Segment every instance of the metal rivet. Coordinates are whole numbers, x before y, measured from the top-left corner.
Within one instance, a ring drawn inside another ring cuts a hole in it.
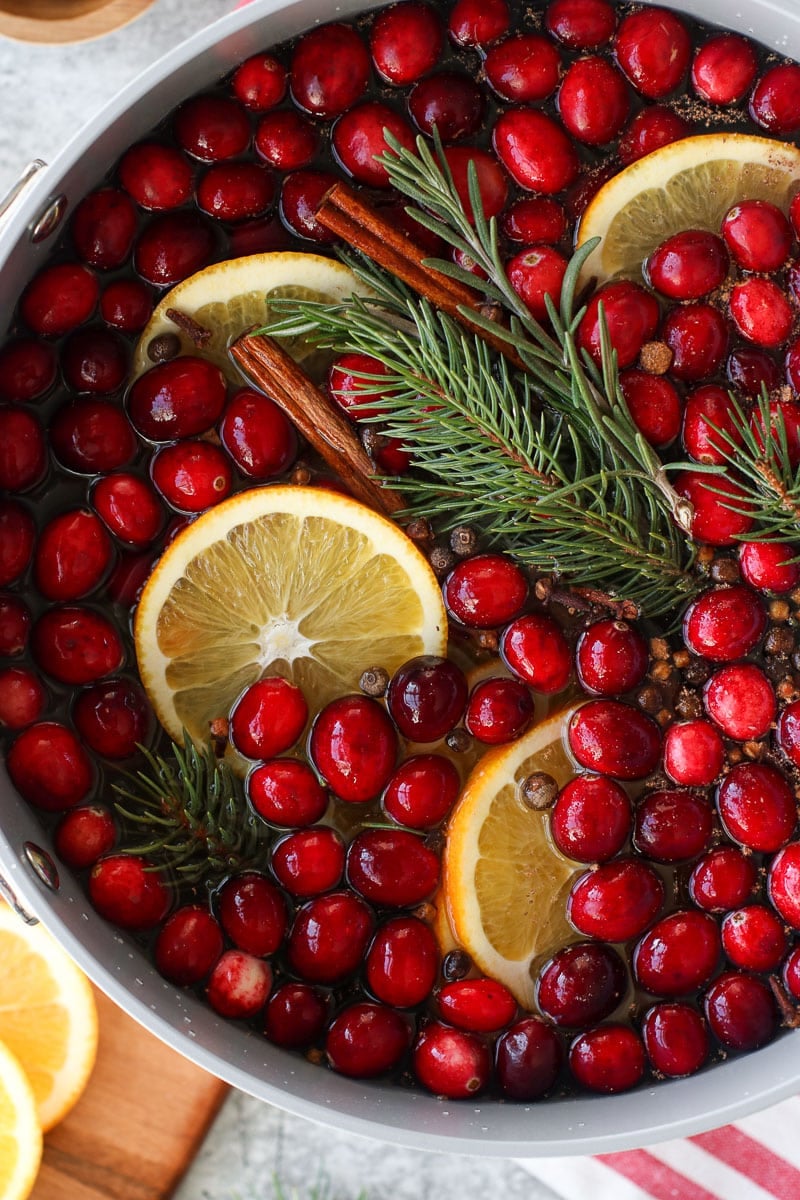
[[[65,214],[67,206],[67,200],[65,194],[58,194],[48,205],[32,227],[30,236],[32,243],[37,244],[45,240],[58,228]]]
[[[60,880],[57,868],[50,855],[34,843],[26,841],[23,845],[24,857],[39,880],[52,891],[57,891],[60,886]]]

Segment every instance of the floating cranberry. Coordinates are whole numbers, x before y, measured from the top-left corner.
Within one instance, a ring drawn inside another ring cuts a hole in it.
[[[95,309],[99,296],[99,285],[96,275],[86,267],[76,263],[61,263],[43,268],[27,287],[20,302],[20,311],[23,318],[34,333],[47,337],[61,336],[87,321]]]
[[[290,171],[304,166],[314,158],[319,145],[319,134],[314,125],[300,114],[292,110],[281,110],[264,116],[257,127],[254,144],[256,151],[270,165],[283,171]]]
[[[253,768],[247,778],[247,794],[256,813],[268,823],[281,827],[298,828],[313,824],[323,816],[328,806],[327,794],[308,765],[296,759],[283,758],[261,763]],[[243,730],[243,740],[252,750],[263,736],[272,737],[276,731],[265,722],[259,708],[254,708],[250,727]],[[255,753],[247,756],[257,758],[263,756]]]
[[[214,253],[215,237],[212,227],[204,217],[195,212],[168,212],[153,217],[139,236],[134,253],[134,264],[137,271],[146,281],[160,287],[174,284],[195,273],[208,264]]]
[[[218,923],[209,911],[199,905],[186,905],[175,911],[167,920],[159,932],[153,950],[156,968],[162,976],[177,986],[186,987],[199,983],[206,978],[223,953],[223,937]]]
[[[287,88],[287,71],[279,61],[269,54],[256,54],[245,60],[235,71],[231,80],[231,87],[235,96],[244,107],[254,112],[263,112],[275,107],[284,98]]]
[[[34,627],[31,640],[33,653],[38,665],[52,677],[62,683],[76,685],[91,683],[118,670],[124,660],[124,649],[117,630],[106,617],[88,608],[64,606],[50,609],[41,616]]]
[[[724,317],[717,309],[706,303],[695,303],[675,308],[667,315],[661,330],[662,339],[672,351],[673,357],[671,373],[675,378],[687,381],[700,381],[710,377],[718,372],[725,357],[728,346],[728,327]]]
[[[228,248],[231,257],[240,257],[289,249],[292,244],[291,236],[277,214],[266,217],[242,222],[228,230]]]
[[[457,1029],[467,1029],[474,1033],[497,1033],[512,1021],[517,1014],[517,1002],[505,986],[493,979],[460,979],[444,986],[436,998],[440,1016],[451,1025],[455,1025]]]
[[[452,142],[476,132],[479,128],[483,118],[485,103],[482,91],[469,76],[455,71],[438,72],[419,81],[410,92],[407,102],[410,116],[420,131],[431,136],[435,128],[444,142]]]
[[[562,205],[550,197],[535,197],[523,196],[506,208],[501,216],[502,230],[506,237],[515,242],[548,244],[560,242],[567,230],[567,217]]]
[[[706,1016],[712,1032],[725,1047],[742,1051],[755,1049],[771,1040],[778,1028],[778,1011],[769,986],[757,978],[731,970],[720,975],[709,988],[705,997]]]
[[[409,757],[401,763],[390,779],[383,796],[383,807],[388,816],[400,824],[409,828],[422,830],[434,828],[448,815],[458,795],[460,788],[460,779],[458,771],[450,760],[440,755],[432,754],[422,754]]]
[[[615,40],[616,59],[636,89],[649,99],[659,99],[674,91],[680,83],[689,65],[691,54],[691,42],[685,26],[678,16],[664,9],[648,7],[646,10],[632,13],[625,17],[618,28]]]
[[[271,955],[281,946],[287,929],[287,915],[286,904],[278,888],[264,876],[254,872],[245,872],[229,879],[220,889],[217,899],[217,907],[220,922],[224,931],[237,948],[258,957]]]
[[[220,439],[241,472],[249,477],[260,480],[273,478],[284,473],[295,459],[297,452],[297,436],[293,426],[279,407],[265,396],[249,388],[244,388],[236,392],[227,405],[219,429]]]
[[[298,910],[290,931],[287,950],[287,962],[292,971],[308,982],[326,984],[337,983],[353,974],[361,964],[373,931],[374,919],[371,909],[360,897],[349,891],[341,891],[314,898]]]
[[[771,348],[778,347],[786,341],[792,328],[794,314],[791,304],[779,286],[770,279],[750,278],[735,285],[730,295],[729,310],[733,323],[743,337],[759,346]]]
[[[13,784],[27,802],[45,811],[56,812],[75,807],[84,800],[92,784],[93,776],[91,763],[80,742],[71,730],[56,722],[42,722],[29,727],[18,735],[8,751],[6,761],[8,772]]]
[[[368,355],[356,352],[349,352],[336,357],[329,370],[327,380],[328,392],[339,407],[353,419],[369,419],[382,415],[385,410],[381,402],[380,378],[388,375],[388,368],[379,360]]]
[[[41,531],[36,551],[35,566],[36,585],[43,596],[52,601],[66,601],[81,598],[97,587],[111,562],[112,548],[110,539],[99,519],[90,511],[79,509],[56,516]]]
[[[178,443],[161,448],[151,462],[151,474],[155,486],[168,503],[179,512],[200,513],[222,500],[229,494],[232,484],[231,469],[227,458],[219,447],[209,442],[198,440]]]
[[[444,587],[444,598],[449,614],[462,624],[474,628],[490,628],[504,624],[514,618],[526,601],[528,594],[528,582],[521,568],[506,556],[498,554],[483,554],[464,560],[456,566],[446,579]]]
[[[739,347],[730,354],[726,366],[728,379],[734,387],[753,397],[760,397],[765,387],[769,394],[780,385],[782,378],[781,371],[772,357],[764,351],[751,347]]]
[[[767,889],[770,901],[783,919],[794,929],[800,929],[800,842],[792,842],[783,848],[773,859],[768,872]]]
[[[800,129],[800,67],[796,64],[781,64],[769,68],[760,78],[750,98],[749,111],[752,118],[758,125],[772,133],[783,134],[790,134]]]
[[[224,952],[213,967],[206,989],[207,1000],[214,1011],[225,1017],[243,1019],[255,1016],[265,1005],[272,982],[272,972],[270,966],[261,959],[237,949],[229,949]]]
[[[68,339],[61,352],[61,364],[65,381],[75,392],[90,392],[96,394],[105,394],[115,391],[123,385],[128,368],[128,352],[122,340],[116,335],[101,329],[88,329],[75,332]]]
[[[502,636],[500,646],[503,659],[511,670],[535,690],[547,694],[559,692],[568,684],[572,669],[572,656],[569,645],[559,625],[548,615],[537,613],[531,613],[518,618],[507,627]]]
[[[205,432],[213,426],[223,412],[226,398],[225,378],[219,368],[207,360],[193,356],[181,356],[153,367],[137,379],[129,393],[128,408],[131,422],[143,436],[157,442],[189,437]]]
[[[789,759],[794,766],[800,766],[800,701],[794,701],[783,709],[777,721],[775,737],[778,746]]]
[[[139,548],[151,545],[163,526],[164,510],[152,486],[142,477],[127,473],[106,475],[98,480],[91,493],[91,502],[94,509],[110,531],[124,543]]]
[[[305,898],[328,891],[340,883],[345,864],[345,849],[341,838],[331,827],[301,829],[277,842],[272,853],[272,869],[279,882],[291,895]]]
[[[164,875],[143,857],[131,854],[115,854],[102,859],[92,868],[88,884],[91,903],[100,916],[123,929],[134,931],[145,931],[159,925],[171,907],[171,894]]]
[[[503,112],[496,122],[493,133],[493,146],[498,157],[515,181],[523,188],[546,194],[554,194],[568,187],[579,175],[580,163],[576,150],[565,133],[550,117],[537,110],[522,108]]]
[[[537,1099],[552,1088],[560,1072],[564,1054],[560,1037],[552,1026],[536,1017],[526,1017],[513,1025],[498,1039],[496,1047],[496,1068],[497,1080],[503,1094],[512,1099],[522,1101]]]
[[[0,585],[5,586],[13,582],[22,575],[31,559],[36,537],[36,528],[32,517],[27,509],[17,501],[0,499]]]
[[[576,663],[580,682],[587,691],[603,696],[619,695],[635,688],[642,682],[646,673],[649,659],[646,641],[635,628],[625,621],[606,619],[592,624],[579,638],[576,655]]]
[[[530,103],[545,99],[555,91],[560,78],[561,62],[559,53],[548,39],[538,34],[520,33],[497,44],[490,49],[484,62],[484,68],[489,84],[502,99],[516,103]]]
[[[179,109],[175,117],[174,126],[177,141],[186,152],[203,161],[213,162],[234,157],[246,151],[250,138],[250,126],[245,113],[233,100],[217,95],[200,95],[190,99]]]
[[[485,1042],[475,1034],[451,1028],[433,1020],[425,1025],[418,1037],[413,1049],[412,1064],[415,1076],[422,1085],[435,1094],[450,1099],[470,1099],[489,1086],[492,1065],[490,1052]]]
[[[390,715],[404,737],[416,742],[434,742],[445,736],[460,719],[467,701],[467,682],[461,669],[448,659],[428,654],[411,659],[393,674],[386,697]]]
[[[90,266],[102,269],[110,269],[118,267],[126,261],[132,247],[138,224],[136,211],[128,196],[122,191],[107,187],[88,194],[77,206],[71,224],[71,233],[76,252],[81,259]]]
[[[370,46],[376,69],[384,80],[397,86],[405,86],[413,83],[433,68],[438,60],[443,44],[443,32],[437,15],[428,5],[414,0],[407,0],[382,11],[377,15],[370,34]]]
[[[741,741],[762,738],[767,734],[776,714],[776,699],[773,685],[762,670],[753,664],[745,663],[725,667],[715,673],[705,686],[703,700],[707,713],[728,737]]]
[[[588,942],[580,942],[562,949],[541,968],[537,985],[537,1003],[543,1014],[560,1026],[580,1028],[605,1019],[615,1010],[625,994],[627,983],[627,974],[622,958],[609,946]]]
[[[568,857],[583,862],[604,862],[618,853],[626,842],[632,823],[631,808],[627,794],[619,784],[602,776],[578,775],[567,783],[557,797],[551,816],[551,834],[558,849]]]
[[[758,68],[758,60],[752,44],[745,38],[733,33],[722,33],[711,36],[696,53],[692,67],[691,80],[695,92],[703,99],[712,104],[725,105],[738,103],[747,94],[755,79]]]
[[[19,597],[8,594],[0,594],[0,657],[16,657],[23,653],[27,645],[32,619],[28,607]]]
[[[397,738],[393,725],[382,706],[368,697],[353,695],[338,698],[327,705],[320,713],[313,725],[310,740],[310,754],[315,766],[339,798],[350,803],[363,803],[379,795],[387,784],[394,769],[397,753]]]
[[[78,733],[91,750],[105,758],[119,760],[134,756],[138,746],[146,741],[152,718],[151,710],[145,694],[139,685],[129,680],[121,679],[95,684],[79,694],[73,707],[73,720]]]
[[[727,913],[722,922],[721,933],[723,950],[733,965],[742,969],[759,972],[773,971],[777,969],[787,949],[787,937],[783,924],[774,912],[762,905],[754,904]]]
[[[645,1052],[640,1037],[628,1026],[616,1023],[611,1023],[580,1034],[571,1045],[568,1058],[569,1067],[576,1081],[592,1091],[613,1094],[633,1088],[642,1079],[646,1064]]]
[[[249,759],[268,759],[283,753],[294,745],[302,733],[308,719],[308,705],[301,689],[280,676],[266,676],[245,689],[232,708],[230,716],[230,739],[235,749]]]
[[[33,414],[22,408],[3,406],[0,410],[0,489],[10,492],[25,491],[40,481],[47,469],[47,458],[44,440],[40,424]]]
[[[551,0],[545,11],[545,24],[548,31],[553,37],[573,49],[593,49],[610,40],[616,27],[616,14],[612,5],[605,0]]]
[[[438,855],[426,846],[420,837],[406,830],[367,829],[357,835],[350,844],[347,855],[347,875],[350,885],[368,900],[380,906],[406,907],[418,904],[430,897],[436,887],[439,878],[440,866]]]
[[[624,858],[605,863],[579,877],[572,886],[567,903],[567,916],[575,928],[584,935],[610,942],[621,942],[639,936],[654,920],[664,902],[664,887],[660,877],[652,868],[634,858]]]
[[[399,1013],[383,1005],[365,1002],[359,1002],[344,1008],[331,1023],[326,1037],[325,1048],[329,1064],[338,1073],[355,1078],[371,1078],[384,1073],[397,1066],[408,1048],[411,1036],[409,1026]]]
[[[300,170],[287,175],[283,182],[280,201],[280,210],[282,219],[290,231],[298,237],[310,240],[320,244],[329,244],[336,241],[336,236],[319,223],[316,217],[316,213],[326,194],[337,181],[337,177],[330,173],[323,171]]]
[[[766,440],[779,453],[778,446],[782,447],[785,438],[786,451],[790,465],[796,470],[800,465],[800,404],[793,400],[775,400],[769,402],[769,434]],[[760,446],[765,442],[764,418],[761,408],[757,407],[752,411],[750,419],[750,428]]]
[[[302,1049],[316,1042],[322,1033],[328,1014],[328,1005],[325,996],[314,988],[302,983],[284,983],[269,997],[264,1014],[264,1031],[267,1038],[275,1044],[292,1049]]]
[[[732,846],[722,846],[711,850],[700,859],[692,871],[689,883],[689,894],[694,904],[708,912],[723,912],[742,905],[752,896],[757,884],[757,871],[751,857]]]
[[[47,700],[47,694],[39,678],[29,670],[17,667],[0,668],[0,727],[15,731],[30,725],[42,716]]]
[[[539,321],[545,320],[548,314],[547,297],[551,300],[557,311],[560,303],[562,283],[568,264],[563,255],[552,247],[544,245],[523,250],[510,259],[506,265],[506,272],[513,288],[523,301],[534,318]]]
[[[661,732],[656,723],[647,715],[627,704],[614,700],[604,699],[590,701],[580,707],[570,720],[568,735],[570,748],[577,761],[585,768],[625,780],[644,778],[653,770],[659,758],[661,746]]]
[[[710,1046],[707,1026],[701,1014],[689,1004],[681,1002],[668,1002],[655,1005],[646,1013],[642,1023],[642,1035],[649,1060],[654,1070],[668,1077],[679,1077],[691,1075],[701,1067],[708,1057]]]
[[[677,436],[680,430],[683,410],[680,395],[672,382],[666,376],[656,376],[637,369],[628,369],[621,374],[619,381],[631,418],[642,435],[656,448],[668,446]]]
[[[428,997],[436,980],[439,962],[439,954],[436,938],[428,925],[414,917],[394,917],[379,929],[368,952],[365,967],[365,978],[370,991],[380,1000],[397,1008],[415,1007]]]
[[[332,144],[337,159],[346,172],[358,182],[372,187],[385,188],[390,186],[389,176],[385,166],[376,159],[389,150],[385,135],[386,129],[405,149],[414,150],[414,136],[408,123],[389,106],[379,101],[367,101],[350,109],[338,119],[333,129]]]
[[[657,995],[672,997],[692,992],[706,983],[713,975],[718,965],[720,954],[720,938],[716,922],[706,913],[689,910],[674,912],[663,918],[638,942],[633,955],[633,969],[636,980],[644,989]]]
[[[760,763],[744,763],[733,767],[719,787],[717,800],[720,814],[725,830],[733,840],[750,849],[771,853],[786,845],[794,831],[797,820],[797,808],[793,790],[783,773],[771,765]]]
[[[120,279],[110,282],[101,295],[100,304],[100,315],[106,324],[124,332],[138,333],[145,327],[153,309],[153,302],[149,289],[142,281],[134,279]]]
[[[120,554],[116,567],[112,571],[106,586],[106,595],[114,603],[119,604],[127,609],[132,609],[137,602],[157,560],[157,556],[151,550],[143,553],[127,552]]]
[[[800,999],[800,947],[795,947],[787,957],[783,965],[782,978],[784,985],[792,997],[796,999]]]
[[[704,464],[723,464],[733,448],[741,444],[742,437],[734,422],[734,412],[728,391],[717,384],[707,384],[696,388],[687,395],[683,418],[682,437],[685,450],[697,461]]]
[[[657,299],[642,287],[628,280],[604,285],[591,298],[578,330],[578,341],[580,348],[586,350],[599,365],[601,358],[601,337],[599,317],[599,308],[602,303],[611,346],[616,350],[619,369],[630,366],[637,358],[644,343],[652,338],[657,328],[660,313]]]
[[[361,39],[354,29],[343,24],[334,23],[310,30],[301,37],[295,48],[290,66],[291,94],[296,104],[306,111],[328,119],[338,116],[358,101],[366,89],[370,68],[369,55]]]
[[[722,235],[732,256],[738,265],[748,271],[771,272],[782,266],[788,256],[792,241],[792,232],[788,221],[780,209],[767,201],[749,200],[740,203],[731,208],[725,216],[721,229]]]
[[[227,222],[239,222],[259,216],[266,212],[272,204],[275,193],[275,185],[272,175],[263,167],[254,163],[243,162],[239,163],[218,163],[209,168],[200,181],[197,191],[197,203],[199,208],[210,216]]]
[[[8,342],[0,351],[0,402],[23,403],[38,399],[48,391],[56,379],[56,359],[54,351],[48,343],[25,337]]]
[[[653,861],[667,863],[686,861],[695,858],[707,849],[714,827],[714,815],[710,803],[701,795],[687,791],[659,790],[648,794],[636,807],[633,844],[638,853]]]
[[[454,42],[460,46],[485,46],[501,38],[508,30],[510,23],[510,12],[506,0],[456,0],[449,19],[449,33]]]
[[[71,401],[57,411],[51,423],[49,432],[52,449],[59,461],[70,470],[84,474],[94,474],[113,470],[128,463],[135,455],[137,444],[135,435],[120,405],[109,400],[88,398]]]
[[[527,731],[534,719],[535,707],[529,688],[522,681],[499,677],[484,680],[475,685],[470,695],[463,721],[468,732],[480,742],[491,745],[505,744],[515,740]]]
[[[117,831],[113,815],[107,807],[97,804],[70,809],[60,819],[54,834],[54,846],[59,859],[66,865],[74,870],[81,870],[94,865],[103,856],[109,853],[116,843]]]
[[[506,202],[508,190],[506,176],[493,155],[479,148],[451,146],[445,148],[444,153],[459,198],[469,220],[474,223],[474,217],[470,194],[469,177],[473,168],[476,175],[483,213],[487,220],[500,214]]]
[[[729,260],[725,244],[717,235],[701,230],[689,230],[669,237],[656,248],[647,259],[644,265],[645,272],[652,286],[663,295],[676,300],[694,300],[703,297],[720,285],[728,274]]]
[[[134,145],[123,155],[118,168],[120,181],[139,206],[147,210],[161,211],[179,207],[191,198],[193,187],[193,175],[191,166],[178,150],[168,145],[149,141]]]
[[[627,84],[619,71],[602,57],[587,57],[574,62],[569,68],[562,81],[558,96],[558,108],[562,123],[573,138],[590,145],[604,145],[618,136],[629,116],[630,100]]]
[[[668,107],[659,105],[648,105],[636,114],[619,140],[617,151],[621,162],[626,166],[659,149],[692,134],[692,127],[688,121]]]
[[[748,513],[748,497],[739,484],[724,476],[716,476],[711,485],[706,475],[692,471],[682,471],[674,480],[675,490],[692,504],[694,511],[692,518],[692,535],[697,541],[716,546],[732,546],[750,531],[754,520]],[[722,643],[725,639],[719,630],[713,637]],[[733,653],[731,657],[739,657],[738,653]]]
[[[724,744],[718,730],[706,720],[697,719],[670,725],[664,734],[663,759],[665,772],[673,782],[691,787],[709,786],[719,775],[723,766],[725,755]]]

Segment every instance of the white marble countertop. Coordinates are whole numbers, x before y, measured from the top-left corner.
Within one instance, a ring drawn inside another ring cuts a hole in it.
[[[555,1194],[512,1164],[497,1160],[480,1160],[411,1151],[311,1124],[237,1092],[231,1095],[175,1200],[274,1200],[274,1177],[280,1178],[288,1199],[311,1200],[311,1192],[321,1180],[328,1200],[355,1200],[363,1192],[367,1200],[466,1200],[487,1196],[533,1200],[554,1200]],[[235,0],[156,0],[155,5],[133,24],[98,41],[70,46],[28,46],[0,37],[0,195],[4,194],[29,160],[38,157],[48,160],[123,85],[181,40],[231,10]],[[51,1200],[72,1200],[64,1195]]]

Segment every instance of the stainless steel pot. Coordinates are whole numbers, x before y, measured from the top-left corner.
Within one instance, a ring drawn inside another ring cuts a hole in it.
[[[0,774],[0,870],[21,909],[38,915],[97,985],[154,1034],[232,1085],[302,1116],[354,1132],[427,1149],[509,1157],[607,1152],[694,1133],[730,1121],[796,1092],[800,1086],[800,1036],[786,1035],[756,1053],[735,1058],[696,1076],[614,1097],[581,1097],[530,1105],[505,1104],[486,1099],[457,1104],[379,1083],[362,1084],[337,1076],[273,1046],[258,1034],[219,1019],[208,1007],[161,979],[137,947],[96,915],[67,871],[59,880],[35,849],[48,850],[34,812],[17,797],[3,770]],[[217,79],[245,57],[317,23],[350,15],[365,7],[365,0],[256,0],[248,8],[224,18],[172,51],[136,80],[79,133],[50,167],[34,167],[5,210],[0,231],[0,329],[6,326],[23,285],[43,263],[60,216],[101,179],[114,160],[184,98]],[[793,0],[694,0],[694,15],[744,32],[784,53],[800,59],[800,13]]]

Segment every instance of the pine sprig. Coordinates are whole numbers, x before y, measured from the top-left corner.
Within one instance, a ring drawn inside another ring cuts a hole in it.
[[[230,873],[257,865],[262,857],[259,826],[247,803],[242,784],[226,762],[217,758],[210,743],[199,748],[184,729],[184,744],[170,743],[169,753],[165,757],[140,746],[147,767],[134,773],[124,772],[125,783],[115,783],[112,788],[120,798],[116,804],[117,812],[148,836],[140,844],[126,847],[124,852],[149,857],[168,868],[176,882],[191,884],[204,880],[214,882]]]

